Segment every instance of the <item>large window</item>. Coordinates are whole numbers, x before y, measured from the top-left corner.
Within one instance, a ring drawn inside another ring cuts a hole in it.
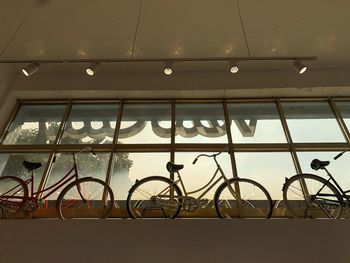
[[[96,157],[87,152],[76,155],[80,176],[92,176],[107,182],[112,188],[120,208],[125,208],[125,202],[129,189],[136,181],[148,176],[156,175],[176,179],[176,174],[169,173],[166,169],[166,162],[171,161],[177,164],[184,164],[184,169],[180,171],[187,191],[191,192],[206,184],[211,178],[216,169],[215,162],[209,158],[200,158],[194,166],[192,162],[197,155],[224,152],[217,158],[228,178],[240,177],[252,179],[258,182],[268,190],[277,205],[282,198],[282,187],[286,177],[290,177],[299,172],[312,173],[327,177],[322,171],[313,171],[310,167],[311,159],[331,160],[330,170],[345,189],[350,188],[350,179],[346,175],[350,154],[346,154],[336,162],[332,158],[338,153],[348,148],[350,135],[350,99],[345,98],[289,99],[272,99],[172,100],[110,100],[42,102],[22,101],[13,113],[13,117],[2,134],[0,148],[0,176],[29,177],[22,165],[24,160],[35,162],[42,162],[43,166],[36,171],[34,190],[49,187],[62,178],[71,168],[73,164],[72,153],[76,153],[89,145],[96,153]],[[212,201],[216,186],[202,197]],[[60,189],[49,198],[52,204],[60,192]],[[191,195],[197,198],[201,192]],[[274,215],[279,212],[275,209]]]

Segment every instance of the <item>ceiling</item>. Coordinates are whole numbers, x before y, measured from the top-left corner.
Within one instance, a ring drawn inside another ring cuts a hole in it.
[[[346,28],[350,21],[350,2],[345,0],[312,0],[306,1],[296,0],[292,1],[280,0],[215,0],[88,0],[18,0],[0,2],[0,61],[4,60],[97,59],[196,58],[211,57],[286,57],[315,56],[318,60],[307,62],[311,68],[324,69],[350,69],[350,33]],[[156,72],[162,67],[161,63],[125,63],[117,65],[107,65],[100,69],[106,72]],[[215,72],[226,70],[227,65],[222,62],[192,62],[175,65],[180,72],[202,71]],[[247,61],[241,64],[244,70],[277,70],[291,68],[291,63],[272,61]],[[58,64],[60,65],[45,65],[40,71],[45,73],[64,72],[77,73],[86,65]],[[5,65],[14,72],[18,72],[23,64]],[[0,69],[0,78],[4,79],[1,73],[4,64]]]

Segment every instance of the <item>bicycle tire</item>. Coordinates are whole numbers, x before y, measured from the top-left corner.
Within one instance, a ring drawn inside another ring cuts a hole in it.
[[[311,174],[298,174],[287,180],[283,187],[283,198],[286,209],[296,218],[339,218],[341,214],[343,200],[338,190],[330,182],[319,176]],[[303,189],[302,190],[301,180],[303,180],[311,198],[315,194],[315,200],[311,200],[308,202],[305,197]],[[323,190],[319,194],[319,198],[316,199],[316,193],[321,189]],[[327,196],[322,198],[322,194]]]
[[[214,197],[215,207],[217,214],[220,218],[257,218],[267,219],[271,217],[272,211],[272,202],[271,197],[267,190],[260,184],[250,179],[242,178],[233,178],[221,184],[216,191]]]
[[[28,196],[28,188],[26,182],[21,179],[17,177],[11,176],[4,176],[0,178],[0,217],[3,219],[7,219],[16,218],[20,211],[22,211],[26,203]]]
[[[113,206],[114,200],[113,190],[102,180],[90,177],[82,178],[69,184],[65,187],[57,198],[56,207],[59,219],[97,218],[102,219],[107,218]],[[104,195],[106,196],[104,200]]]
[[[182,207],[182,193],[179,187],[170,179],[159,176],[150,176],[152,177],[147,177],[136,182],[129,191],[127,199],[127,210],[130,217],[135,219],[140,218],[162,218],[173,219],[177,217]],[[171,189],[172,187],[174,190],[174,194],[169,196],[167,189]]]

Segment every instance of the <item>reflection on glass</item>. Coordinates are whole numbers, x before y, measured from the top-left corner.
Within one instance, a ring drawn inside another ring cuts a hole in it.
[[[259,183],[270,193],[272,200],[282,200],[282,187],[284,183],[285,177],[289,178],[296,173],[292,159],[291,154],[286,152],[270,153],[262,153],[235,153],[238,176],[242,178],[248,178],[253,180]]]
[[[309,103],[299,102],[297,103],[283,103],[283,106],[288,125],[292,138],[293,142],[338,142],[346,142],[336,120],[327,102],[313,102]]]
[[[171,139],[171,104],[127,104],[124,105],[118,141],[126,144],[133,143],[147,143],[151,144],[170,143]]]
[[[116,153],[114,167],[110,185],[114,193],[115,200],[126,200],[128,192],[131,187],[136,181],[149,176],[163,176],[169,178],[169,174],[166,168],[166,164],[170,159],[170,153],[124,153]],[[121,206],[125,206],[124,202],[117,202]]]
[[[66,107],[65,105],[23,105],[20,109],[15,119],[11,124],[6,137],[3,142],[3,144],[50,144],[54,143],[60,124],[62,120],[64,111]]]
[[[345,122],[348,129],[349,131],[350,129],[350,102],[337,102],[336,104],[339,110],[340,111],[344,121]]]
[[[181,177],[184,183],[187,192],[190,192],[200,188],[207,184],[213,176],[217,168],[217,167],[213,158],[205,157],[200,157],[194,165],[192,164],[195,158],[200,154],[205,154],[210,155],[215,153],[211,152],[201,153],[199,152],[177,152],[175,155],[175,164],[183,164],[184,168],[180,171]],[[227,178],[232,178],[232,169],[230,156],[227,152],[222,152],[217,158],[219,164],[223,170]],[[203,198],[210,200],[212,200],[214,196],[215,191],[223,181],[220,181],[217,185],[210,190]],[[204,192],[200,190],[200,192],[193,194],[190,196],[197,197]],[[217,173],[216,178],[218,178],[222,175]],[[175,173],[175,179],[177,176]]]
[[[96,157],[90,153],[81,153],[76,156],[77,165],[79,174],[79,178],[86,177],[92,177],[100,179],[104,181],[106,180],[107,168],[110,155],[109,153],[96,153]],[[60,154],[56,159],[47,183],[46,188],[54,184],[65,176],[70,170],[73,166],[73,158],[71,154]],[[51,200],[55,200],[63,189],[63,188],[57,190],[57,192],[53,194],[48,198]]]
[[[277,109],[275,104],[271,103],[237,103],[233,104],[229,104],[228,109],[233,143],[285,143],[286,139],[284,133]]]
[[[15,176],[20,178],[24,180],[30,179],[31,173],[28,174],[28,172],[23,165],[23,161],[36,162],[41,162],[42,166],[34,171],[34,191],[38,189],[48,160],[48,154],[32,153],[14,153],[10,154],[0,154],[0,172],[1,176]]]
[[[226,126],[224,120],[223,104],[176,104],[176,134],[175,143],[226,143],[228,142],[226,130]]]
[[[324,170],[320,169],[316,171],[312,169],[310,165],[313,159],[318,159],[322,161],[330,161],[330,163],[327,167],[327,169],[341,186],[343,190],[350,190],[350,177],[349,173],[350,163],[350,152],[346,153],[336,160],[332,159],[341,151],[337,152],[298,152],[297,154],[303,173],[308,173],[317,175],[322,177],[328,180],[329,178]]]
[[[109,144],[113,142],[114,133],[118,110],[118,105],[114,104],[78,104],[72,106],[71,112],[67,122],[61,142],[61,144]]]

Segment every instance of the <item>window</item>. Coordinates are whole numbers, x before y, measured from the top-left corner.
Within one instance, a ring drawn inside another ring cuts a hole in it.
[[[326,177],[323,171],[313,171],[310,167],[310,162],[315,158],[331,161],[329,169],[345,190],[350,189],[350,177],[346,176],[350,153],[335,161],[331,158],[348,147],[348,143],[345,138],[350,138],[350,99],[335,100],[335,109],[329,98],[313,100],[314,101],[282,99],[250,100],[229,99],[217,100],[134,100],[120,101],[116,100],[74,101],[23,103],[3,133],[0,148],[1,176],[11,175],[27,178],[27,174],[22,165],[23,160],[43,162],[43,167],[36,170],[35,189],[41,185],[49,187],[62,178],[71,168],[73,164],[71,153],[75,153],[88,146],[95,148],[96,157],[87,152],[77,155],[77,163],[80,176],[93,176],[109,183],[114,192],[115,198],[120,208],[124,208],[129,189],[138,180],[153,175],[171,177],[165,165],[173,157],[175,163],[186,166],[180,172],[187,191],[192,192],[208,183],[216,169],[215,162],[209,158],[200,158],[196,164],[191,164],[198,154],[223,152],[218,157],[218,161],[228,178],[239,177],[255,180],[268,190],[273,200],[282,200],[282,189],[285,179],[295,175],[297,170],[293,158],[300,163],[302,172],[317,174]],[[285,208],[282,202],[276,202],[275,215],[284,215]],[[219,183],[202,197],[211,201]],[[61,189],[49,197],[49,208],[53,206]],[[348,130],[337,124],[343,121],[347,124]],[[54,154],[58,156],[52,165],[49,161]],[[191,193],[191,197],[198,197],[202,192]],[[232,144],[228,139],[231,135]],[[118,214],[125,215],[125,211]],[[208,214],[214,215],[215,211]]]
[[[123,112],[119,134],[118,141],[124,144],[129,144],[146,143],[151,144],[170,143],[171,139],[171,104],[125,104],[123,110]]]
[[[66,124],[61,143],[64,144],[110,144],[113,142],[114,134],[118,112],[118,105],[114,104],[78,104],[72,106],[71,112]]]
[[[3,143],[4,144],[53,144],[56,138],[59,127],[62,120],[64,111],[66,106],[64,105],[23,105],[20,109],[15,119],[11,124]]]
[[[176,104],[176,134],[175,143],[226,143],[228,142],[224,115],[223,106],[222,104]]]
[[[232,137],[233,143],[285,143],[286,140],[283,129],[275,103],[236,103],[234,104],[229,104],[228,107]]]
[[[326,102],[299,102],[297,103],[283,103],[283,106],[288,125],[293,141],[297,143],[306,142],[346,142],[333,113],[330,108],[329,104]]]

